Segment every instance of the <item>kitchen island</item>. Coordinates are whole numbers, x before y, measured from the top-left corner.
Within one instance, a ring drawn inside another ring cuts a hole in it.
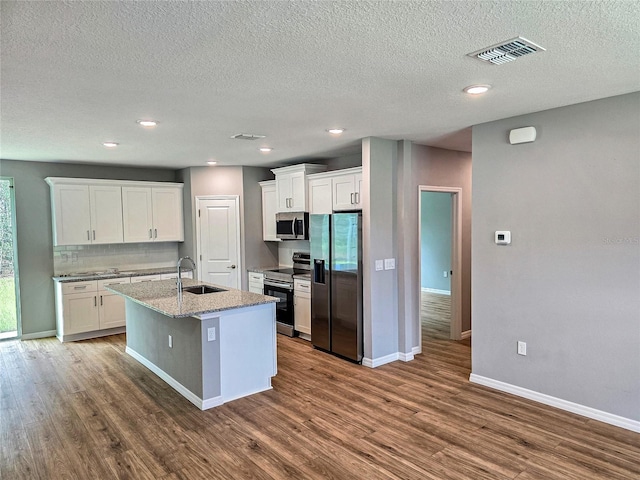
[[[178,301],[176,280],[164,280],[135,284],[113,285],[106,288],[125,297],[126,310],[126,352],[156,374],[196,406],[203,410],[255,393],[271,389],[271,379],[277,372],[275,314],[276,298],[187,279],[183,279],[183,287],[187,288],[196,285],[204,285],[225,289],[214,293],[197,294],[183,291],[182,299]]]

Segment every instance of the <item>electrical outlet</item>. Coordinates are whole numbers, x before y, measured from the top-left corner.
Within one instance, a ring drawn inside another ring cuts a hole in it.
[[[395,260],[394,258],[384,259],[384,269],[387,270],[391,270],[395,269]]]
[[[169,348],[173,348],[173,340],[172,335],[168,335],[168,344]]]
[[[448,277],[448,271],[443,271],[443,277],[446,278]]]
[[[216,331],[215,327],[212,327],[207,329],[208,339],[209,343],[211,341],[215,341],[216,339]]]
[[[526,350],[526,346],[527,348],[526,342],[520,341],[518,341],[517,344],[517,353],[520,355],[526,356],[527,355]]]
[[[383,264],[383,260],[375,260],[375,270],[377,271],[381,271],[384,269]]]

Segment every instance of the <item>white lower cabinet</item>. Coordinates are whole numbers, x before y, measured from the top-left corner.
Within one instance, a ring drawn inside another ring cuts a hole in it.
[[[130,278],[123,278],[103,280],[98,281],[99,328],[102,330],[112,328],[125,326],[126,322],[125,307],[125,299],[121,296],[105,289],[105,286],[130,283]]]
[[[311,330],[311,298],[310,281],[306,280],[294,279],[294,329],[299,332],[301,337],[310,340]]]
[[[61,341],[78,340],[116,333],[110,329],[121,327],[124,332],[126,315],[124,298],[106,290],[105,285],[128,283],[130,278],[126,278],[62,283],[56,281],[56,304],[57,336]]]
[[[96,282],[91,282],[89,289],[81,293],[75,293],[63,294],[62,305],[63,303],[63,317],[59,319],[58,332],[58,337],[93,331],[99,329],[99,316],[98,312]]]
[[[264,274],[257,272],[248,272],[248,291],[254,293],[263,294],[264,284]]]

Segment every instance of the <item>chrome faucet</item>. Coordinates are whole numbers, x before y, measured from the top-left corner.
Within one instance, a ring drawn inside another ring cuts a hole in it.
[[[183,260],[187,260],[191,263],[192,271],[195,272],[196,268],[195,262],[188,256],[186,256],[179,259],[177,263],[177,288],[178,302],[181,302],[182,298],[182,283],[181,272],[182,264]]]

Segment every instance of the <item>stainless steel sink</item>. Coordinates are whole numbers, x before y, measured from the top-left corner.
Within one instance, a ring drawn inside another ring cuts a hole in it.
[[[219,288],[206,285],[194,285],[196,286],[183,287],[181,291],[196,294],[205,294],[223,292],[227,291],[227,290]]]

